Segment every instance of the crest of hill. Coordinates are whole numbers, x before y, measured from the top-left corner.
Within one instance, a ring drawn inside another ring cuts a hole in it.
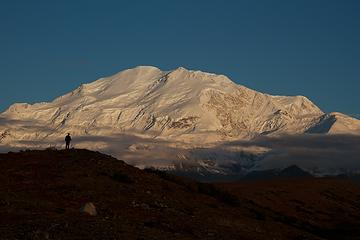
[[[0,213],[2,222],[0,233],[2,239],[40,239],[75,239],[130,239],[135,237],[149,239],[277,239],[281,240],[302,238],[309,239],[357,239],[360,223],[360,211],[358,207],[360,187],[344,179],[319,179],[313,178],[282,181],[267,181],[216,183],[211,184],[198,182],[153,170],[141,170],[128,165],[121,161],[103,154],[86,150],[49,150],[42,151],[24,151],[17,153],[0,154],[0,167],[3,171],[0,177]],[[98,214],[92,216],[80,211],[84,205],[91,204]]]

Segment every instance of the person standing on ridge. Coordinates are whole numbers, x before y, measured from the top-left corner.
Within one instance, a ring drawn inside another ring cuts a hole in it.
[[[70,143],[72,139],[71,138],[70,134],[69,132],[65,138],[66,148],[67,149],[71,148],[70,147]]]

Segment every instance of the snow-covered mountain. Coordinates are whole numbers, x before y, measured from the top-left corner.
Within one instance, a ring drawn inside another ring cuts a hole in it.
[[[11,146],[45,146],[52,142],[61,142],[65,133],[70,132],[75,138],[82,139],[105,139],[96,145],[96,149],[106,149],[108,145],[105,138],[121,135],[126,135],[172,142],[174,146],[184,145],[202,147],[208,144],[238,140],[248,140],[258,136],[266,135],[275,136],[285,134],[317,133],[326,134],[360,134],[360,121],[340,113],[324,113],[306,97],[300,96],[274,96],[258,92],[237,84],[225,76],[179,68],[172,71],[163,71],[155,67],[143,66],[123,71],[110,77],[100,79],[94,82],[82,85],[73,91],[50,102],[33,104],[19,103],[13,105],[0,115],[0,144]],[[145,147],[134,144],[126,148],[131,151]],[[94,141],[90,141],[84,147],[94,148]]]

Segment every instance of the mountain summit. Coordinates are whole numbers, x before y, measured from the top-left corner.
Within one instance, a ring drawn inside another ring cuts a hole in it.
[[[302,133],[360,133],[360,121],[339,113],[325,114],[307,98],[302,96],[273,96],[255,91],[232,82],[228,77],[199,71],[192,71],[181,67],[171,71],[163,71],[155,67],[142,66],[126,70],[109,77],[100,79],[88,84],[83,84],[71,92],[60,97],[49,103],[39,103],[31,105],[24,103],[11,105],[4,113],[0,114],[0,143],[14,145],[20,141],[45,141],[54,140],[68,132],[78,136],[111,136],[117,134],[135,134],[176,141],[204,143],[226,140],[248,139],[261,135],[295,134]]]

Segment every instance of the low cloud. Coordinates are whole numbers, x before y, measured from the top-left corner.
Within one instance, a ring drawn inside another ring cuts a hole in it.
[[[270,148],[271,150],[260,163],[259,168],[279,168],[288,166],[294,164],[316,172],[317,170],[322,171],[334,172],[339,171],[356,170],[360,170],[360,136],[352,135],[327,135],[307,134],[305,135],[274,137],[262,137],[254,140],[252,143],[259,146]]]
[[[202,161],[211,162],[216,166],[224,169],[231,169],[235,167],[237,169],[247,168],[249,170],[262,169],[283,168],[295,164],[315,173],[320,172],[334,174],[349,171],[360,171],[360,136],[350,135],[330,135],[312,134],[271,137],[262,136],[249,141],[235,141],[223,143],[210,148],[192,148],[188,149],[179,147],[175,143],[155,138],[146,138],[130,135],[122,134],[109,137],[97,136],[91,136],[73,137],[72,145],[76,148],[85,148],[100,151],[139,167],[147,167],[151,166],[160,167],[165,167],[180,163],[197,165],[195,164]],[[53,142],[35,141],[22,141],[23,146],[27,146],[31,145],[35,148],[45,148],[51,146],[59,148],[64,148],[63,138]],[[0,151],[4,152],[16,149],[0,145]],[[249,155],[251,159],[247,158]]]

